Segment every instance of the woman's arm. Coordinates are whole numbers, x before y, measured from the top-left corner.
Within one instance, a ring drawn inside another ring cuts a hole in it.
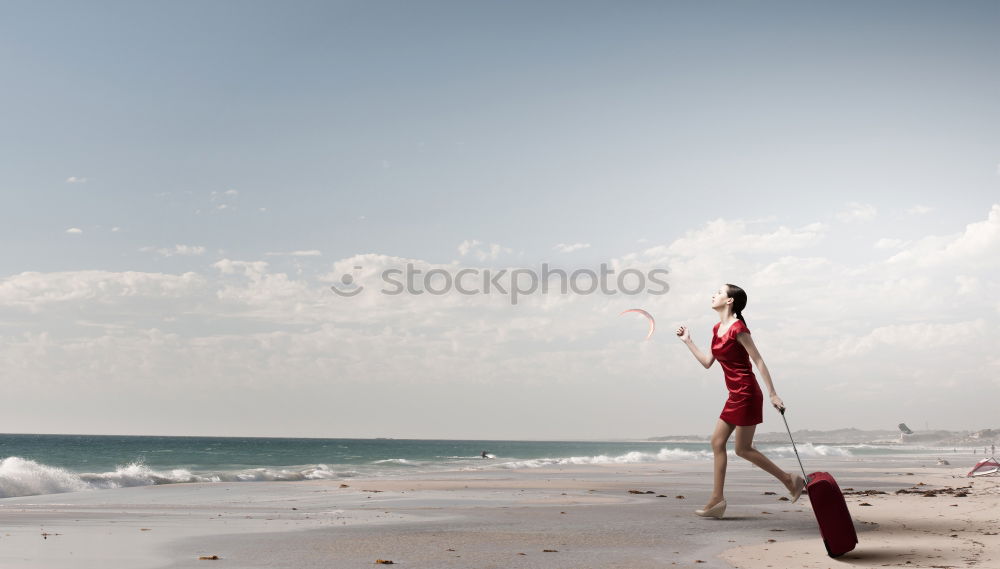
[[[705,355],[701,352],[690,338],[688,330],[683,325],[677,329],[676,334],[688,347],[694,356],[707,370],[716,361],[714,355]]]
[[[755,345],[750,333],[746,332],[741,332],[737,334],[737,340],[746,350],[749,356],[758,369],[768,390],[772,403],[779,411],[784,409],[784,405],[782,401],[778,396],[768,369],[761,355]]]

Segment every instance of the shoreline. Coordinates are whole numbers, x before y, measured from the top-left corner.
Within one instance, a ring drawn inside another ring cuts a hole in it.
[[[369,566],[381,557],[406,567],[643,567],[686,566],[753,569],[798,558],[794,566],[829,567],[807,496],[794,505],[779,499],[786,493],[773,478],[741,459],[730,460],[726,491],[730,506],[722,521],[693,515],[711,492],[711,462],[699,460],[652,463],[553,466],[533,469],[457,471],[334,480],[174,484],[0,499],[0,564],[6,568],[94,568],[123,563],[135,568],[170,569],[205,566],[199,557],[217,555],[229,565],[247,568]],[[968,535],[985,531],[967,508],[987,502],[992,508],[1000,496],[1000,478],[965,479],[962,468],[930,466],[930,457],[804,459],[807,471],[830,470],[844,489],[881,490],[888,494],[847,497],[862,542],[858,549],[838,560],[861,566],[885,565],[885,552],[913,533],[896,527],[907,519],[962,519]],[[957,507],[942,505],[947,499],[893,493],[922,481],[929,487],[974,485],[975,492]],[[996,537],[979,538],[982,559],[996,555]],[[923,560],[919,547],[908,560]],[[797,463],[780,461],[787,470]]]

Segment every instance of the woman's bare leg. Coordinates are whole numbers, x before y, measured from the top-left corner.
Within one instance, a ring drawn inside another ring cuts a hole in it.
[[[752,443],[755,432],[756,425],[749,426],[736,426],[735,431],[736,435],[735,440],[735,453],[736,455],[749,461],[774,476],[785,485],[790,492],[793,490],[792,486],[794,477],[792,473],[784,471],[764,455],[754,448]]]
[[[724,485],[727,466],[727,452],[726,445],[735,427],[719,418],[711,439],[711,445],[714,457],[714,480],[713,493],[704,509],[710,508],[724,499]]]

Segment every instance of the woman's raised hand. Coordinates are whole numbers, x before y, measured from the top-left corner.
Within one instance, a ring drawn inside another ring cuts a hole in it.
[[[688,341],[690,338],[688,330],[685,326],[681,326],[676,330],[676,334],[681,341]]]

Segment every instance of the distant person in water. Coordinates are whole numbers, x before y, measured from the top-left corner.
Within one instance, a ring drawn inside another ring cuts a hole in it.
[[[714,486],[712,495],[704,509],[694,512],[700,516],[722,518],[726,508],[723,490],[727,465],[727,442],[735,430],[735,454],[749,461],[777,478],[788,489],[794,503],[799,498],[805,485],[802,476],[784,471],[754,447],[753,442],[756,426],[763,422],[763,394],[752,371],[751,360],[756,364],[768,389],[772,405],[781,412],[786,408],[777,394],[763,359],[756,347],[742,315],[747,303],[747,295],[739,286],[724,283],[712,297],[711,306],[717,313],[720,321],[714,326],[709,355],[703,354],[692,341],[686,326],[680,326],[675,333],[688,347],[696,359],[707,369],[718,359],[723,370],[729,396],[717,421],[711,442],[714,458]]]
[[[488,455],[487,451],[483,450],[481,454],[481,458],[489,458]]]

